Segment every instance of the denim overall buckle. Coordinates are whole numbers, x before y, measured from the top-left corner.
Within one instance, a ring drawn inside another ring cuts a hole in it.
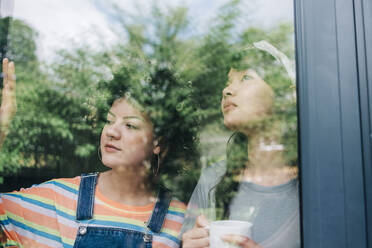
[[[146,227],[146,232],[143,237],[144,242],[147,243],[152,242],[152,235],[150,233],[150,229],[147,225]],[[147,224],[146,221],[145,224]]]
[[[85,235],[87,232],[87,227],[85,226],[80,226],[78,230],[80,235]]]

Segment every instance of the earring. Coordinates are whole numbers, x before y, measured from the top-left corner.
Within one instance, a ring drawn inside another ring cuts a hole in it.
[[[102,162],[102,158],[101,154],[100,145],[99,145],[97,150],[98,156],[100,161]]]
[[[160,166],[160,157],[158,153],[157,155],[157,167],[155,173],[153,170],[154,176],[157,176]]]

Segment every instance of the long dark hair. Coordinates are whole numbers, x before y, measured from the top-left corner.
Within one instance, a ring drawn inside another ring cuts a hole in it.
[[[227,144],[226,153],[226,172],[216,187],[216,207],[216,215],[217,219],[224,219],[228,218],[229,214],[229,206],[231,201],[236,194],[238,190],[239,184],[239,177],[246,164],[248,156],[248,151],[247,147],[248,141],[247,136],[239,132],[234,132],[230,137]]]

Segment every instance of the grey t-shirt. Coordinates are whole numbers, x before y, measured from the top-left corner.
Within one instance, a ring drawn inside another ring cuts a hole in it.
[[[300,248],[299,217],[298,180],[294,179],[284,184],[272,187],[268,187],[246,182],[242,182],[239,187],[238,193],[232,201],[230,207],[230,219],[245,220],[253,223],[253,240],[265,248]],[[215,220],[215,190],[217,185],[226,171],[226,164],[224,160],[203,170],[198,183],[190,199],[182,231],[182,233],[192,228],[198,215],[204,214],[210,222]]]
[[[230,214],[229,219],[236,220],[244,220],[253,223],[252,236],[253,240],[258,243],[261,243],[268,239],[278,231],[298,210],[299,203],[298,196],[298,181],[295,179],[277,186],[269,187],[259,185],[247,182],[242,182],[239,187],[238,193],[232,201],[230,207]]]

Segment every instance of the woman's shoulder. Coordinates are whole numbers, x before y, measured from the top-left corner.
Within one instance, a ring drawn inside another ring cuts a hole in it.
[[[81,176],[74,176],[76,177],[66,178],[59,178],[53,179],[47,182],[55,183],[59,183],[73,187],[79,186],[81,180]]]
[[[68,178],[59,178],[53,179],[43,182],[39,184],[35,184],[30,187],[26,188],[22,188],[18,190],[11,192],[5,194],[24,195],[43,195],[47,196],[52,193],[56,192],[67,191],[75,193],[77,193],[79,187],[80,181],[80,176],[76,176],[78,177]],[[52,195],[49,196],[52,197]]]
[[[223,159],[216,161],[202,169],[199,181],[199,184],[206,185],[211,185],[213,186],[217,184],[221,178],[226,172],[226,161]]]
[[[45,209],[45,211],[52,209],[54,205],[58,202],[60,204],[68,206],[73,205],[77,197],[80,178],[77,177],[72,178],[60,178],[54,179],[38,184],[32,186],[27,188],[21,188],[20,190],[7,193],[0,194],[0,204],[3,204],[3,207],[9,209],[14,209],[14,206],[28,206],[29,209]]]
[[[209,165],[206,166],[202,171],[202,173],[208,174],[212,174],[219,175],[224,174],[226,171],[226,160],[222,158],[214,162]]]
[[[55,187],[62,188],[66,190],[73,191],[73,192],[78,191],[81,179],[81,176],[74,176],[76,177],[68,178],[58,178],[50,180],[40,185],[52,185]]]

